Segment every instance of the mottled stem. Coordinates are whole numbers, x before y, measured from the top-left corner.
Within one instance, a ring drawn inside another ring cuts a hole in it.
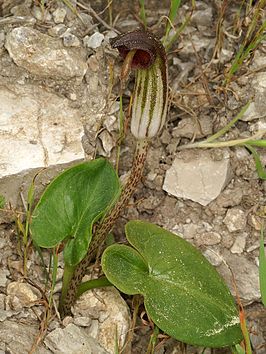
[[[71,309],[76,299],[77,289],[91,263],[96,256],[99,248],[103,243],[105,241],[106,237],[113,227],[118,217],[127,205],[129,200],[134,192],[142,176],[146,158],[148,149],[148,141],[145,139],[137,142],[137,144],[132,167],[129,176],[118,200],[110,212],[106,216],[96,230],[93,236],[88,253],[84,259],[77,265],[72,278],[69,283],[69,287],[60,311],[62,317],[64,317],[71,314]]]

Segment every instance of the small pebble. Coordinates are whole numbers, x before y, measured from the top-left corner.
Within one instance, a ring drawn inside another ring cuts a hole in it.
[[[66,26],[63,24],[59,24],[55,26],[48,29],[49,36],[50,34],[52,37],[56,37],[61,36],[66,32]]]
[[[245,249],[246,243],[247,234],[245,233],[240,233],[242,234],[238,235],[231,249],[231,252],[236,254],[240,254],[243,253],[244,249]]]
[[[219,266],[223,261],[222,257],[220,256],[218,252],[214,251],[211,249],[207,249],[203,254],[208,261],[214,266]]]
[[[54,21],[56,24],[63,23],[66,15],[66,10],[63,8],[58,8],[52,13]]]
[[[5,33],[4,32],[0,32],[0,48],[4,46],[5,37]]]
[[[80,46],[80,42],[78,38],[73,34],[71,33],[69,29],[61,36],[59,36],[63,38],[63,43],[65,47],[78,47]]]
[[[230,232],[232,232],[239,231],[244,229],[246,225],[246,216],[244,211],[237,207],[236,208],[232,208],[228,210],[225,217],[223,221],[224,223],[227,227]]]
[[[98,32],[95,32],[93,35],[84,37],[83,42],[84,40],[84,45],[89,48],[95,49],[101,46],[101,44],[104,39],[104,35]]]

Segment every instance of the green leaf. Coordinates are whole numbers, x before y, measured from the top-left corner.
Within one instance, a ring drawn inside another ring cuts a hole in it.
[[[112,245],[105,250],[102,259],[102,268],[107,277],[118,289],[127,294],[142,294],[147,312],[156,325],[168,334],[181,341],[198,346],[219,347],[232,345],[240,342],[242,338],[238,315],[234,300],[223,280],[212,265],[206,260],[196,248],[182,238],[159,227],[142,221],[131,221],[126,226],[126,233],[128,241],[136,249],[123,245]]]
[[[110,163],[103,159],[98,159],[93,161],[82,163],[65,171],[56,178],[48,187],[43,194],[32,215],[31,230],[32,237],[36,244],[41,247],[50,248],[54,247],[63,241],[66,242],[64,250],[64,258],[66,263],[70,266],[74,266],[80,262],[86,254],[92,237],[92,226],[107,210],[118,196],[120,191],[119,181],[115,172]]]

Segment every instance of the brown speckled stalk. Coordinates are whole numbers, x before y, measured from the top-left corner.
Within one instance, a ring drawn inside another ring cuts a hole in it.
[[[127,205],[129,200],[134,192],[142,176],[148,149],[148,140],[142,140],[137,142],[135,154],[130,174],[127,181],[117,202],[111,211],[107,215],[99,226],[94,235],[88,252],[85,258],[78,265],[69,284],[69,287],[63,304],[60,309],[60,313],[63,319],[66,315],[71,315],[71,309],[76,299],[77,288],[94,258],[96,257],[98,249],[105,240],[106,237],[113,227],[117,219],[123,210]]]

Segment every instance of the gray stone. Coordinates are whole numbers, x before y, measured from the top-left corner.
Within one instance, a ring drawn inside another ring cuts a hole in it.
[[[0,47],[1,49],[4,45],[5,37],[5,33],[4,32],[0,32]]]
[[[69,28],[67,31],[60,36],[63,40],[63,43],[65,47],[78,47],[80,46],[80,42],[78,38],[73,34],[69,31],[71,30]]]
[[[7,278],[10,274],[8,270],[6,269],[0,268],[0,287],[5,287],[8,280]]]
[[[240,233],[235,240],[233,245],[231,249],[231,252],[237,254],[241,254],[245,250],[247,234],[245,233]]]
[[[179,198],[190,199],[205,206],[218,197],[218,196],[231,179],[231,174],[230,163],[228,155],[224,152],[224,158],[218,161],[213,160],[209,151],[201,151],[197,153],[186,151],[178,154],[173,163],[171,168],[166,173],[163,188],[166,192]]]
[[[34,342],[34,341],[38,335],[39,329],[39,323],[37,322],[27,324],[18,322],[18,321],[7,320],[1,323],[0,337],[0,345],[2,349],[6,350],[5,353],[16,354],[23,354],[29,353]],[[34,354],[51,354],[52,352],[44,347],[41,343],[38,347],[34,352]]]
[[[54,21],[56,24],[63,23],[66,16],[67,11],[63,8],[57,8],[52,14]]]
[[[197,236],[198,225],[192,223],[188,223],[188,224],[183,225],[183,235],[185,239],[189,239],[196,238]]]
[[[66,26],[63,24],[59,24],[55,26],[48,29],[49,36],[50,35],[54,37],[58,37],[62,35],[66,32]]]
[[[220,265],[218,269],[226,281],[233,294],[235,295],[235,290],[232,284],[232,275],[231,270],[233,273],[235,278],[236,284],[240,297],[244,304],[252,303],[259,300],[261,296],[259,286],[259,270],[257,266],[242,256],[237,255],[230,252],[224,249],[223,254],[223,258],[225,262]]]
[[[104,35],[98,32],[95,32],[94,34],[90,36],[86,36],[84,39],[84,45],[90,48],[95,49],[101,46],[102,42],[104,39]]]
[[[199,138],[212,134],[212,121],[211,117],[207,116],[204,116],[199,119],[199,124],[195,124],[195,119],[191,118],[189,118],[183,119],[179,122],[177,127],[173,129],[173,134],[172,132],[173,137],[185,137],[191,139],[194,137]]]
[[[41,22],[47,21],[51,21],[52,17],[49,11],[46,8],[43,12],[40,6],[34,6],[32,10],[32,15],[39,21],[43,21]]]
[[[195,24],[198,26],[211,26],[213,23],[213,17],[212,19],[213,13],[213,8],[210,6],[203,3],[203,4],[205,8],[197,10],[193,13],[193,15],[191,19],[191,23]]]
[[[254,77],[251,83],[251,86],[254,90],[254,100],[249,106],[247,110],[241,118],[241,120],[246,121],[250,121],[256,119],[260,119],[266,117],[266,99],[265,101],[266,93],[266,72],[260,72],[253,76]]]
[[[110,157],[111,153],[111,150],[115,147],[116,143],[112,136],[107,130],[103,130],[98,136],[98,137],[101,141],[101,146],[102,148],[100,152],[101,152],[101,155],[105,156]]]
[[[210,232],[201,233],[200,236],[199,234],[195,240],[197,245],[203,245],[210,246],[214,245],[219,244],[221,240],[221,236],[219,233],[210,231]]]
[[[92,323],[89,330],[90,335],[96,338],[98,343],[109,353],[112,354],[114,350],[116,341],[116,335],[119,344],[119,348],[121,348],[125,345],[126,335],[130,327],[130,317],[127,305],[115,288],[106,288],[104,289],[95,289],[94,292],[89,291],[83,294],[77,301],[73,309],[74,317],[85,317],[93,319]]]
[[[89,317],[85,317],[81,316],[79,317],[74,317],[74,324],[81,327],[89,327],[92,323],[92,319]]]
[[[11,282],[7,287],[7,297],[6,302],[8,305],[12,310],[16,310],[20,309],[24,307],[29,307],[34,306],[36,301],[41,298],[41,296],[38,290],[32,286],[26,283],[18,282]]]
[[[81,138],[83,134],[83,127],[80,120],[80,114],[78,110],[70,108],[68,100],[51,93],[38,87],[31,85],[24,86],[18,85],[0,85],[0,134],[1,138],[0,153],[0,178],[9,176],[30,169],[45,167],[58,164],[62,164],[84,158],[84,153],[81,142]]]
[[[192,35],[190,39],[186,41],[182,41],[182,44],[179,45],[179,57],[182,58],[186,57],[193,54],[194,53],[208,48],[208,50],[213,48],[215,44],[215,41],[209,38],[200,36],[196,33]]]
[[[224,223],[227,227],[230,232],[232,232],[239,231],[244,229],[246,225],[246,215],[244,211],[238,207],[233,207],[235,208],[228,209],[228,210],[225,217],[223,221]]]
[[[68,324],[64,329],[58,328],[53,331],[47,335],[44,341],[45,345],[55,354],[97,354],[107,354],[107,352],[97,344],[96,340],[90,336],[88,332],[84,329],[80,328],[73,324]]]
[[[5,46],[9,53],[9,54],[16,64],[26,69],[33,74],[43,77],[51,77],[54,79],[58,78],[63,79],[78,78],[81,80],[85,74],[87,69],[87,65],[85,59],[85,54],[75,48],[65,48],[59,40],[51,37],[29,27],[17,27],[7,34]]]
[[[203,253],[204,257],[214,266],[218,266],[222,264],[223,260],[222,256],[219,253],[219,251],[211,248],[207,248]]]

